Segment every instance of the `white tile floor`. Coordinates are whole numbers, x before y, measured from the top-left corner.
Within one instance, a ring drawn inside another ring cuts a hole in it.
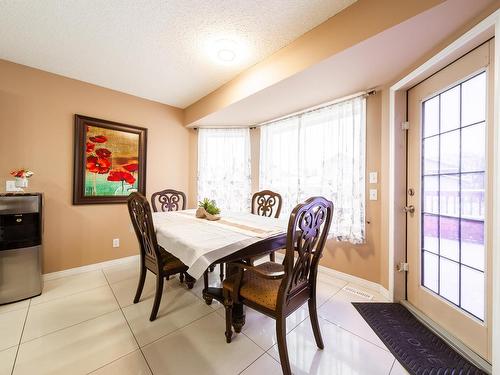
[[[217,302],[208,307],[201,298],[202,281],[190,291],[175,278],[166,283],[157,321],[148,322],[155,287],[153,275],[148,276],[140,304],[132,304],[138,277],[138,264],[134,261],[113,267],[47,281],[42,295],[33,299],[0,307],[0,374],[114,374],[125,375],[148,374],[281,374],[276,343],[274,320],[247,308],[246,323],[241,334],[236,335],[230,345],[225,343],[223,309]],[[342,289],[347,283],[320,273],[318,285],[318,302],[321,328],[325,346],[323,351],[317,350],[308,317],[307,307],[301,308],[287,319],[288,349],[294,374],[369,374],[398,375],[406,373],[350,303],[360,299]],[[211,274],[211,283],[218,283],[218,271]],[[384,301],[383,297],[370,291],[376,301]]]

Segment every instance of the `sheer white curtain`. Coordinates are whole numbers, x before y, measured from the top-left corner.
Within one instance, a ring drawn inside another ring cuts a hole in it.
[[[288,215],[296,204],[312,196],[322,195],[334,202],[334,216],[332,224],[332,232],[339,239],[361,244],[365,238],[365,166],[366,100],[362,96],[353,99],[261,126],[260,189],[269,189],[279,192],[284,198],[283,214]]]
[[[198,129],[198,200],[205,198],[214,199],[221,210],[236,211],[249,211],[250,207],[251,191],[250,146],[250,137],[249,129]]]

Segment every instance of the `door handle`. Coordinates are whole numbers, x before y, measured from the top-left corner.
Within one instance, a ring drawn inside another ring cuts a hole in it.
[[[410,206],[405,206],[403,209],[404,212],[407,213],[413,214],[415,212],[415,208],[414,205],[408,205]]]

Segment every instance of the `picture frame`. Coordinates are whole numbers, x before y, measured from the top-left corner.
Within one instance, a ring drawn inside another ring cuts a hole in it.
[[[74,121],[74,165],[73,188],[73,205],[126,203],[130,193],[137,191],[144,195],[146,191],[147,129],[136,126],[75,114]]]

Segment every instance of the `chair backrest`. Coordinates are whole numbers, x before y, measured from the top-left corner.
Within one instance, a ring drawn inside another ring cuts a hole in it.
[[[282,205],[282,198],[280,194],[269,190],[263,190],[258,192],[257,192],[252,196],[251,213],[256,214],[262,216],[279,218]]]
[[[151,200],[154,212],[163,211],[161,212],[184,210],[186,209],[186,195],[182,191],[178,191],[173,189],[166,189],[155,193],[151,195]],[[158,202],[158,207],[156,206]]]
[[[292,305],[288,307],[294,309],[301,305],[315,293],[318,264],[328,236],[333,214],[333,203],[322,197],[312,197],[295,207],[290,216],[288,227],[285,258],[283,262],[285,274],[281,284],[278,296],[278,308],[283,308],[287,305]]]
[[[132,223],[140,245],[141,257],[144,262],[146,267],[158,273],[159,263],[161,259],[155,231],[152,218],[152,213],[147,199],[141,194],[137,192],[134,192],[129,195],[127,203],[130,216]]]

